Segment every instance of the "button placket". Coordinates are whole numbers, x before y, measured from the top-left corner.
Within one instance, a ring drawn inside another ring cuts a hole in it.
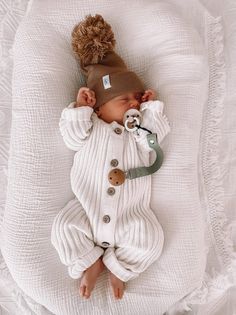
[[[100,216],[100,223],[98,227],[97,234],[98,245],[105,247],[114,246],[115,234],[114,236],[117,217],[117,211],[120,189],[120,187],[114,187],[109,183],[108,178],[108,173],[118,165],[122,168],[123,146],[123,139],[122,128],[116,133],[115,131],[113,127],[108,145],[109,150],[106,159],[106,166],[104,169],[104,182],[102,192],[102,199]],[[121,132],[120,134],[117,133]]]

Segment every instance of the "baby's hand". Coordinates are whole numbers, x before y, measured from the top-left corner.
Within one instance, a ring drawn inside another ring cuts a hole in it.
[[[142,102],[150,101],[151,100],[155,100],[157,97],[157,93],[153,90],[152,89],[148,89],[148,91],[147,89],[142,97]]]
[[[93,108],[96,103],[95,92],[86,87],[81,87],[83,88],[80,88],[78,93],[75,107],[85,106],[89,106]]]

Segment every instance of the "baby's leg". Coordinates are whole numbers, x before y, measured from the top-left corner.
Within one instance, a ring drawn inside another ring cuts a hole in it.
[[[156,217],[150,212],[146,211],[146,217],[142,216],[137,210],[137,214],[133,212],[133,216],[129,221],[127,226],[122,225],[120,231],[118,230],[116,242],[116,246],[107,248],[102,258],[105,265],[110,272],[111,283],[115,296],[121,293],[117,290],[124,292],[124,283],[137,277],[149,267],[153,263],[158,259],[162,251],[164,240],[163,231]]]
[[[91,293],[94,288],[96,281],[99,275],[104,269],[105,266],[104,265],[101,258],[99,258],[95,263],[86,270],[84,271],[80,284],[79,292],[81,297],[85,297],[86,299],[90,297]]]
[[[89,288],[94,286],[97,277],[101,270],[101,265],[99,258],[104,254],[104,249],[94,243],[93,238],[93,234],[87,214],[76,197],[73,200],[69,201],[66,205],[58,214],[54,220],[52,228],[51,241],[59,255],[61,262],[67,266],[69,274],[73,279],[83,279],[82,285],[86,284]],[[89,295],[86,292],[85,290],[85,295]],[[91,289],[89,289],[90,293]]]

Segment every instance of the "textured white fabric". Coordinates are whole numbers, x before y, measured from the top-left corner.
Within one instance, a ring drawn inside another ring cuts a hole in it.
[[[108,312],[115,308],[115,312],[122,312],[150,314],[161,314],[172,304],[191,291],[201,283],[205,264],[204,241],[204,230],[199,199],[197,169],[199,137],[201,125],[202,109],[207,97],[208,70],[205,52],[197,33],[168,4],[144,1],[120,2],[100,1],[95,4],[89,1],[71,1],[65,3],[56,1],[36,2],[18,32],[14,49],[15,59],[15,67],[13,81],[13,111],[11,153],[9,163],[9,180],[3,232],[3,255],[14,278],[20,287],[35,300],[57,314],[77,314],[82,306],[84,314]],[[161,169],[153,176],[151,206],[158,218],[165,234],[165,242],[163,252],[159,260],[126,287],[125,297],[115,307],[111,296],[111,291],[104,274],[100,277],[89,303],[83,303],[78,296],[76,282],[69,278],[50,242],[50,233],[53,220],[65,203],[74,197],[70,188],[70,170],[73,160],[73,153],[65,147],[58,129],[58,122],[64,105],[74,99],[82,79],[70,47],[70,33],[72,28],[86,13],[101,13],[113,25],[118,44],[117,49],[130,68],[138,73],[147,85],[159,90],[160,99],[164,101],[172,132],[163,144],[163,148],[166,159]]]
[[[132,132],[128,132],[124,127],[115,121],[109,124],[98,117],[91,107],[85,106],[74,108],[74,102],[62,111],[60,122],[60,131],[68,148],[76,151],[71,172],[71,186],[76,198],[71,201],[60,211],[53,224],[52,231],[52,243],[58,252],[62,263],[68,266],[70,276],[75,279],[80,278],[85,270],[89,267],[101,256],[106,267],[114,274],[123,281],[135,279],[139,274],[147,269],[160,256],[164,241],[163,231],[155,216],[153,211],[150,207],[151,185],[151,176],[138,177],[132,180],[126,179],[122,185],[114,186],[109,182],[109,172],[116,168],[126,171],[138,167],[150,165],[149,152],[146,136],[148,132],[144,130]],[[169,124],[166,117],[163,113],[163,103],[157,100],[143,103],[139,106],[142,117],[142,127],[147,128],[157,135],[160,143],[170,130]],[[103,217],[109,215],[109,222],[104,222]],[[117,160],[117,165],[111,165],[111,160]],[[110,188],[115,189],[112,195],[108,193]],[[108,243],[109,248],[105,248],[104,242]]]
[[[2,222],[3,212],[5,205],[7,182],[7,178],[8,158],[10,143],[11,119],[12,102],[11,91],[12,67],[13,67],[12,52],[12,46],[14,39],[16,29],[24,16],[24,12],[26,9],[28,0],[22,0],[20,4],[13,2],[9,5],[6,1],[1,1],[0,6],[0,230]]]

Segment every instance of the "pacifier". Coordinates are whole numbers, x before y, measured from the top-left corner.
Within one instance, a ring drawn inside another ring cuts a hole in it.
[[[141,127],[142,117],[141,112],[136,109],[130,109],[126,111],[123,117],[123,123],[127,131],[132,132],[136,131],[140,128],[150,133],[146,135],[146,138],[149,148],[155,151],[156,155],[156,158],[153,164],[149,166],[143,166],[130,169],[126,171],[123,171],[119,169],[115,169],[110,172],[108,176],[111,184],[116,186],[120,185],[124,183],[126,179],[134,179],[140,177],[149,175],[155,173],[161,166],[163,162],[163,156],[164,158],[163,152],[161,148],[158,143],[158,138],[156,133],[153,133],[145,127]]]
[[[142,120],[142,116],[140,112],[136,109],[128,109],[130,110],[126,111],[123,117],[123,123],[126,130],[130,132],[133,132],[137,130],[139,125],[141,124]]]

